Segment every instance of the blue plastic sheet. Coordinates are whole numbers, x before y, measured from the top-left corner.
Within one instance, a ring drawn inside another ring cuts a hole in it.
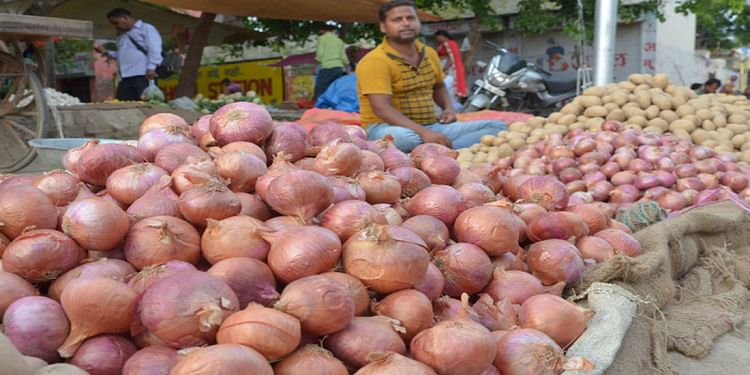
[[[315,108],[328,109],[350,112],[359,112],[359,103],[356,84],[356,76],[353,74],[348,74],[334,81],[322,95],[316,100]]]

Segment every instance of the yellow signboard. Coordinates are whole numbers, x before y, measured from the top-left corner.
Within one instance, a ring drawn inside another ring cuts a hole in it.
[[[268,66],[281,60],[280,58],[269,59],[205,66],[199,68],[197,79],[197,92],[205,97],[214,99],[220,94],[224,93],[224,86],[222,82],[226,77],[241,86],[243,91],[255,91],[265,104],[281,103],[284,99],[283,70],[279,67]],[[159,79],[159,85],[168,99],[173,99],[178,80],[177,76],[166,79]]]

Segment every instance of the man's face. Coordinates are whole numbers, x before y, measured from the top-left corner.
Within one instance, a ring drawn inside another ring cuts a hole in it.
[[[123,16],[121,17],[110,17],[109,20],[110,22],[118,31],[123,32],[127,31],[132,27],[134,23],[134,19],[129,16]]]
[[[709,84],[711,85],[707,85],[704,91],[707,93],[716,93],[718,88],[718,85],[716,84]]]
[[[388,11],[384,20],[380,22],[380,30],[386,35],[388,39],[395,42],[404,44],[412,42],[417,38],[421,30],[421,24],[414,8],[409,6],[399,6]]]

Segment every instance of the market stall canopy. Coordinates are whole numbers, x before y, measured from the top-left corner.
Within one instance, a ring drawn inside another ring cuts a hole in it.
[[[229,0],[225,1],[215,0],[144,0],[151,3],[204,11],[220,14],[239,16],[249,16],[272,19],[333,21],[340,22],[378,22],[378,8],[389,0],[317,0],[313,1],[307,0]],[[441,19],[434,15],[423,11],[418,11],[422,21],[437,21]]]
[[[107,20],[106,15],[110,10],[116,7],[123,7],[131,11],[136,19],[140,19],[155,26],[165,39],[169,39],[174,27],[184,27],[192,29],[197,25],[199,19],[189,15],[174,11],[168,8],[139,1],[121,1],[79,0],[68,0],[61,3],[52,9],[48,16],[64,18],[93,21],[93,33],[95,38],[106,39],[114,39],[116,35],[114,28]],[[266,39],[269,35],[265,33],[261,33],[245,28],[216,22],[213,26],[209,35],[208,44],[215,45],[250,40],[257,40]],[[187,1],[176,1],[177,5]]]

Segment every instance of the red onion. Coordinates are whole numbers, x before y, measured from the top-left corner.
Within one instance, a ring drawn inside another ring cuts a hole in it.
[[[597,262],[602,262],[614,256],[615,255],[614,248],[607,242],[600,238],[592,236],[586,236],[588,237],[583,237],[577,240],[576,247],[580,250],[583,259],[592,259]]]
[[[516,175],[518,176],[513,176],[506,180],[503,186],[502,190],[504,195],[511,199],[515,201],[519,199],[518,194],[518,190],[523,183],[534,176],[527,175]]]
[[[694,164],[698,173],[704,173],[713,174],[717,173],[718,169],[714,164],[709,162],[709,160],[702,160],[700,161],[699,161]]]
[[[441,185],[433,185],[421,190],[405,203],[405,207],[410,214],[415,215],[428,215],[433,216],[439,219],[449,226],[453,224],[457,217],[466,207],[466,203],[461,194],[455,189],[449,186]]]
[[[196,349],[188,354],[177,363],[169,375],[223,374],[239,374],[268,375],[274,375],[273,369],[264,357],[256,351],[246,346],[238,344],[220,344]]]
[[[473,308],[478,314],[481,324],[491,331],[500,330],[509,330],[517,327],[517,314],[515,309],[508,299],[504,299],[499,301],[495,301],[487,294],[480,294],[478,300],[474,303]]]
[[[632,185],[626,184],[615,187],[611,192],[609,201],[612,203],[626,203],[635,202],[638,198],[640,194],[639,189]]]
[[[34,178],[32,182],[33,186],[47,194],[55,206],[61,207],[65,206],[75,199],[78,193],[78,186],[80,179],[70,172],[61,170],[52,170]]]
[[[522,250],[519,246],[519,227],[524,222],[509,210],[497,207],[487,206],[478,206],[464,211],[457,217],[454,229],[457,241],[474,244],[486,251],[489,256],[496,256],[508,252],[517,253]]]
[[[359,173],[362,173],[375,170],[384,171],[385,167],[382,159],[375,152],[364,150],[360,151],[362,162],[360,168]]]
[[[667,172],[671,172],[675,171],[676,167],[676,162],[671,159],[667,157],[662,157],[655,162],[655,167],[660,170],[663,171]]]
[[[62,233],[54,230],[40,229],[25,232],[9,244],[3,253],[2,264],[4,271],[13,273],[33,283],[39,283],[52,280],[81,263],[86,256],[86,252],[78,246],[78,244],[69,237]]]
[[[269,159],[273,159],[275,155],[282,151],[290,155],[290,162],[294,162],[312,154],[312,141],[303,126],[293,122],[275,122],[271,133],[265,147]]]
[[[235,257],[222,260],[216,263],[206,271],[207,274],[215,277],[225,282],[235,293],[238,299],[240,308],[244,309],[249,303],[254,302],[270,307],[278,300],[279,294],[276,290],[276,281],[270,268],[264,263],[256,259],[243,257]]]
[[[531,203],[520,203],[514,205],[513,208],[514,212],[527,224],[529,223],[537,217],[548,212],[541,206],[537,204]]]
[[[638,189],[643,190],[655,187],[661,185],[660,181],[655,174],[644,172],[640,172],[633,185]]]
[[[278,302],[273,306],[278,310],[285,312],[299,319],[301,323],[303,331],[316,335],[327,335],[341,330],[348,326],[354,316],[355,302],[347,286],[343,283],[321,275],[313,275],[292,282],[285,287]]]
[[[581,164],[578,168],[584,175],[594,173],[599,171],[601,167],[597,164],[593,163],[589,163],[585,164]]]
[[[62,163],[65,169],[77,175],[77,167],[81,157],[84,153],[98,145],[100,141],[97,139],[93,139],[86,142],[82,145],[76,148],[72,148],[65,153],[62,159]]]
[[[225,105],[215,111],[210,120],[210,132],[220,145],[224,145],[232,142],[241,141],[245,141],[257,144],[261,144],[272,132],[273,123],[270,115],[263,106],[247,102],[233,102]]]
[[[321,273],[320,275],[341,283],[344,285],[354,300],[355,306],[355,316],[362,316],[370,314],[370,308],[371,300],[367,288],[360,280],[355,277],[345,273],[332,271],[330,272]]]
[[[434,300],[441,296],[444,288],[445,279],[439,269],[431,261],[428,265],[427,271],[422,279],[414,285],[414,289],[426,295],[430,300]]]
[[[44,229],[53,229],[57,227],[57,211],[52,201],[43,191],[28,185],[18,185],[14,186],[10,186],[0,190],[0,225],[0,232],[10,239],[14,239],[23,233],[27,228]]]
[[[71,237],[83,247],[90,250],[101,251],[108,251],[113,249],[123,240],[129,229],[129,219],[126,213],[114,203],[105,199],[96,197],[84,199],[79,201],[77,200],[70,204],[63,215],[61,227],[64,233]]]
[[[130,205],[126,211],[135,222],[145,218],[156,216],[172,216],[182,218],[178,206],[179,197],[174,192],[171,187],[172,178],[169,176],[163,176],[158,180],[144,194]]]
[[[229,189],[235,192],[252,192],[255,188],[257,179],[268,171],[265,162],[252,154],[243,152],[230,152],[221,154],[214,159],[220,177],[228,181],[228,185]]]
[[[334,192],[334,197],[333,204],[347,200],[357,200],[366,201],[366,193],[357,180],[347,177],[338,176],[328,177]]]
[[[190,127],[185,120],[181,117],[172,113],[165,112],[163,113],[158,113],[148,117],[142,122],[139,128],[139,135],[142,135],[148,132],[156,129],[172,127],[178,127],[186,130],[190,130]]]
[[[566,158],[559,158],[553,161],[550,166],[553,174],[558,174],[564,170],[570,168],[575,168],[578,164],[575,159],[564,157]]]
[[[317,124],[310,133],[313,146],[321,146],[338,139],[348,143],[352,141],[344,126],[333,122],[322,122],[324,123]]]
[[[577,180],[581,180],[583,177],[583,175],[578,168],[566,168],[559,173],[559,177],[560,181],[566,184]]]
[[[463,196],[468,208],[478,206],[495,200],[495,195],[491,189],[480,183],[468,183],[460,186],[458,189],[459,193]]]
[[[719,187],[720,180],[720,176],[716,174],[698,173],[697,177],[702,181],[706,189],[715,189]]]
[[[577,156],[581,156],[589,152],[593,151],[596,147],[596,140],[588,138],[584,138],[575,143],[573,147],[574,152]]]
[[[207,227],[201,239],[201,250],[204,257],[211,265],[221,260],[236,257],[246,257],[265,260],[271,245],[261,237],[261,230],[264,226],[260,220],[247,216],[232,216],[219,221],[209,219]]]
[[[709,148],[708,147],[700,146],[695,146],[690,149],[689,152],[690,157],[691,157],[697,160],[701,160],[709,158],[714,156],[715,152]]]
[[[520,304],[533,295],[544,293],[545,291],[540,280],[527,272],[512,270],[508,270],[498,267],[493,270],[493,276],[483,292],[491,296],[496,302],[507,298],[512,304]]]
[[[251,303],[243,310],[233,314],[225,320],[217,333],[217,343],[222,344],[236,343],[249,347],[257,351],[270,361],[274,361],[292,352],[299,344],[302,335],[300,323],[296,318],[283,312],[254,303]]]
[[[209,132],[210,120],[211,115],[203,115],[196,119],[190,128],[192,136],[196,139],[200,139],[205,133]]]
[[[691,177],[696,175],[697,174],[697,170],[694,164],[681,164],[676,166],[675,171],[675,175],[679,178]]]
[[[258,219],[262,221],[270,219],[273,216],[270,208],[258,195],[239,192],[234,195],[240,200],[242,208],[239,215],[249,216]]]
[[[475,294],[484,288],[490,280],[492,275],[492,267],[491,260],[482,249],[474,245],[467,243],[458,243],[436,252],[433,255],[433,262],[441,271],[445,277],[444,294],[448,295],[455,298],[460,297],[461,293]]]
[[[138,149],[147,161],[153,162],[160,151],[170,144],[181,143],[195,144],[196,142],[187,128],[175,126],[169,126],[152,129],[141,135],[138,141]]]
[[[600,201],[604,201],[608,200],[614,187],[610,182],[605,180],[603,181],[599,181],[590,186],[588,190],[594,200]]]
[[[218,171],[216,166],[212,160],[205,160],[194,163],[183,164],[172,172],[173,184],[174,191],[178,194],[183,193],[193,187],[199,185],[212,177],[217,178],[219,177]],[[201,176],[202,178],[196,180],[195,176]]]
[[[527,260],[530,269],[533,274],[541,279],[545,285],[551,285],[559,282],[564,281],[569,285],[578,281],[583,273],[584,265],[577,248],[567,241],[556,239],[551,239],[532,244],[528,251]]]
[[[448,296],[443,296],[433,300],[434,321],[436,322],[447,321],[455,318],[462,310],[462,304],[460,300],[452,298]],[[478,313],[469,305],[467,309],[470,319],[478,323],[481,322]]]
[[[373,305],[372,309],[375,314],[389,317],[398,321],[403,325],[404,330],[399,332],[402,338],[408,343],[415,335],[424,330],[430,328],[433,324],[433,309],[430,299],[421,292],[411,289],[407,289],[392,293]]]
[[[126,361],[122,371],[122,375],[157,375],[168,374],[177,363],[180,358],[174,349],[162,346],[151,346],[141,349],[134,354]]]
[[[411,151],[410,155],[417,163],[421,160],[428,157],[440,155],[449,157],[455,159],[459,156],[457,151],[442,145],[434,143],[424,143],[417,146]]]
[[[221,147],[220,151],[217,155],[222,153],[241,152],[249,153],[255,156],[259,159],[266,163],[268,162],[268,158],[265,151],[260,147],[254,143],[242,141],[235,142],[229,143]]]
[[[567,206],[568,193],[564,185],[553,177],[545,176],[536,176],[530,178],[521,184],[517,192],[518,198],[526,202],[539,204],[549,210],[556,209],[563,209]]]
[[[518,312],[518,322],[521,327],[526,328],[535,329],[546,334],[551,338],[559,345],[566,347],[570,344],[582,334],[586,328],[587,323],[593,315],[593,312],[578,306],[574,303],[553,295],[547,294],[540,294],[529,298],[522,305]]]
[[[371,317],[354,317],[349,326],[329,336],[324,342],[325,347],[330,350],[336,357],[341,359],[349,368],[358,369],[370,363],[369,354],[375,352],[392,352],[400,354],[406,354],[406,347],[399,334],[404,328],[399,321],[383,316],[373,316]],[[355,341],[359,345],[350,345]],[[367,340],[360,340],[366,336]]]
[[[361,152],[358,147],[350,143],[345,143],[340,140],[335,140],[322,147],[322,148],[315,158],[313,165],[314,170],[319,173],[326,176],[343,176],[352,177],[359,171],[362,161]]]
[[[641,248],[639,242],[629,234],[615,229],[606,229],[594,234],[595,237],[598,237],[603,239],[612,245],[616,253],[622,253],[628,256],[633,257],[640,255]]]
[[[393,142],[393,137],[388,133],[382,140],[378,141],[377,151],[376,152],[383,161],[386,171],[400,167],[415,167],[414,161],[407,155],[398,149]]]
[[[739,172],[732,171],[728,171],[721,176],[720,180],[721,184],[727,186],[735,192],[739,192],[744,189],[748,187],[748,180],[746,176]]]
[[[431,181],[429,176],[420,170],[412,167],[399,167],[389,171],[399,182],[401,186],[401,196],[405,198],[412,197],[421,190],[431,185]]]
[[[523,271],[525,272],[529,270],[525,262],[520,258],[525,257],[525,254],[521,254],[519,257],[509,252],[507,252],[501,255],[491,258],[493,266],[493,269],[497,267],[503,268],[505,270],[512,270]]]
[[[33,287],[31,283],[25,280],[19,276],[6,271],[0,270],[0,315],[4,314],[6,310],[12,303],[21,298],[28,296],[35,296],[40,293]]]
[[[366,202],[358,200],[346,200],[335,204],[326,210],[323,214],[319,225],[332,231],[344,242],[354,234],[364,229],[371,224],[377,222],[382,222],[382,218],[379,217],[379,212],[372,206]]]
[[[271,181],[265,199],[271,208],[282,214],[300,216],[306,223],[333,203],[334,194],[330,183],[322,176],[313,172],[302,170],[297,170],[280,175]]]
[[[558,374],[567,369],[574,370],[591,370],[594,366],[588,360],[579,358],[566,359],[560,346],[545,334],[533,329],[517,329],[508,332],[497,339],[497,354],[493,362],[496,368],[503,374]]]
[[[579,164],[587,164],[591,163],[592,164],[601,165],[608,161],[609,155],[602,152],[596,151],[592,151],[580,156],[578,160]]]
[[[447,156],[438,155],[436,156],[429,156],[421,159],[419,165],[420,169],[428,175],[432,183],[444,185],[452,185],[460,173],[460,166],[456,160]]]
[[[267,262],[276,277],[286,283],[308,276],[324,272],[333,269],[336,265],[341,254],[341,243],[336,233],[318,226],[301,226],[271,233],[263,233],[263,237],[271,243]]]
[[[138,315],[144,327],[169,346],[176,348],[182,348],[200,345],[213,342],[218,328],[227,314],[238,310],[239,304],[237,297],[230,287],[224,282],[219,279],[199,271],[180,271],[160,280],[147,289],[138,305]]]
[[[140,270],[146,267],[161,264],[171,260],[180,260],[196,265],[200,259],[200,235],[187,221],[169,216],[156,216],[142,220],[133,225],[125,239],[123,251],[128,262]]]
[[[198,184],[181,194],[178,203],[178,207],[181,213],[187,221],[200,227],[205,227],[208,219],[219,220],[236,215],[241,211],[241,204],[238,198],[218,179],[211,178],[209,179],[195,180]]]
[[[680,193],[674,191],[668,190],[657,199],[659,206],[669,211],[676,211],[680,210],[688,205],[688,202],[685,196]]]
[[[628,165],[628,169],[633,171],[636,172],[649,172],[653,170],[653,168],[652,164],[648,161],[641,159],[633,159]]]
[[[189,161],[197,161],[210,158],[210,156],[193,143],[172,143],[162,148],[158,151],[154,160],[154,164],[160,167],[169,173],[173,171],[181,165]]]
[[[153,164],[145,163],[140,163],[119,169],[111,174],[107,180],[107,190],[110,195],[119,202],[129,205],[142,196],[153,185],[163,176],[168,174],[165,170]]]
[[[129,263],[123,260],[107,258],[103,258],[93,261],[85,262],[63,274],[52,282],[48,289],[47,296],[59,302],[62,293],[67,284],[75,279],[95,277],[105,277],[117,280],[124,280],[129,276],[136,272],[135,268]]]
[[[144,156],[139,150],[134,147],[128,146],[121,144],[101,144],[91,148],[81,156],[76,167],[76,172],[80,179],[87,183],[100,186],[105,186],[108,177],[115,171],[126,166],[146,161]]]
[[[9,306],[2,319],[4,333],[16,349],[23,355],[40,358],[47,362],[56,362],[60,359],[56,350],[65,340],[69,333],[70,326],[61,306],[55,301],[47,297],[35,296],[27,296],[17,300]]]
[[[661,170],[657,170],[652,173],[656,176],[658,180],[660,185],[665,187],[669,187],[673,186],[676,182],[676,179],[674,175],[670,172],[665,171]]]
[[[169,261],[163,264],[156,266],[147,267],[136,273],[128,275],[127,280],[127,285],[140,296],[157,281],[170,276],[175,273],[187,270],[195,271],[197,269],[192,264],[185,262],[176,260],[174,261]]]
[[[549,143],[548,146],[551,146],[547,152],[544,152],[549,160],[554,161],[560,158],[575,158],[576,156],[573,150],[570,149],[563,145],[552,145],[552,143]],[[538,157],[537,155],[532,157]]]
[[[75,354],[70,360],[70,363],[86,371],[92,375],[104,375],[121,374],[126,361],[138,350],[133,343],[122,337],[111,335],[105,335],[88,339],[83,343]]]
[[[627,130],[618,134],[614,141],[615,147],[632,146],[638,146],[639,142],[637,133],[631,130]]]
[[[283,359],[274,366],[275,375],[297,375],[301,372],[308,375],[348,375],[349,372],[340,360],[334,357],[329,351],[318,345],[309,344],[302,347]],[[376,364],[378,362],[374,362],[365,368]],[[392,356],[399,356],[393,352]]]
[[[684,178],[677,179],[676,186],[676,190],[680,192],[689,189],[700,191],[705,190],[705,184],[699,178],[695,177],[688,177]]]

